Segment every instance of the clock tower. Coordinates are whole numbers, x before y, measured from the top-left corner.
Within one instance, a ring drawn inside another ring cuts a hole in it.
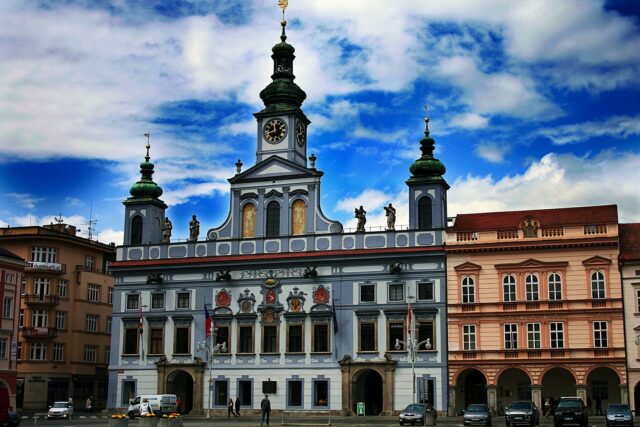
[[[300,108],[307,94],[294,82],[295,77],[293,73],[294,47],[286,42],[287,37],[285,32],[286,22],[283,18],[281,24],[282,28],[281,41],[272,48],[272,56],[274,66],[271,83],[259,93],[266,107],[259,112],[254,114],[258,122],[256,164],[261,162],[272,156],[277,156],[306,167],[307,137],[307,126],[311,123]]]

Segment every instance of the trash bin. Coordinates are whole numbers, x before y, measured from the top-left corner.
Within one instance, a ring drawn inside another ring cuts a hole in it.
[[[358,402],[357,405],[356,410],[357,408],[357,416],[365,416],[365,402]]]
[[[424,421],[424,425],[427,426],[431,426],[435,425],[435,417],[433,412],[431,411],[427,411],[425,414]]]

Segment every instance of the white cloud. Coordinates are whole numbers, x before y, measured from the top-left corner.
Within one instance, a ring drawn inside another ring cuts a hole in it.
[[[554,144],[559,145],[574,143],[583,142],[592,138],[602,136],[607,136],[624,139],[630,136],[640,135],[640,115],[635,116],[616,116],[605,119],[607,120],[592,121],[541,129],[540,133],[550,139]]]
[[[114,243],[118,246],[123,244],[124,238],[124,232],[121,230],[106,229],[99,231],[97,237],[98,241],[107,244]]]
[[[16,193],[13,192],[4,194],[14,203],[21,207],[28,209],[35,209],[39,202],[45,201],[45,198],[39,197],[26,193]]]
[[[71,207],[78,207],[84,205],[84,202],[77,198],[76,198],[68,196],[66,197],[65,198],[65,202],[66,206]]]
[[[489,143],[481,143],[475,146],[475,153],[480,157],[492,163],[503,163],[505,154],[512,148],[507,144],[500,144],[491,142]]]
[[[489,123],[489,119],[480,115],[476,113],[465,113],[456,116],[451,119],[450,124],[451,126],[466,129],[478,129],[486,127]]]
[[[408,135],[408,131],[405,129],[401,129],[393,131],[382,131],[369,128],[361,126],[357,126],[352,135],[357,138],[362,138],[374,140],[385,143],[394,143],[396,144],[405,140]]]
[[[221,135],[230,135],[234,136],[241,135],[255,135],[257,127],[255,120],[251,119],[246,121],[231,123],[220,127],[219,131]]]

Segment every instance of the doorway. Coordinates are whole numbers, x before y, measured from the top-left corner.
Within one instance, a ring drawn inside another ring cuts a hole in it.
[[[354,382],[354,387],[355,399],[354,404],[357,405],[357,402],[365,402],[365,415],[379,415],[383,409],[383,380],[379,373],[372,369],[363,369],[358,375]],[[352,408],[356,413],[356,407]]]
[[[193,401],[193,395],[194,383],[193,379],[189,373],[183,370],[174,370],[167,378],[167,393],[176,395],[177,397],[182,399],[183,405],[183,413],[188,413],[192,410],[194,402]]]

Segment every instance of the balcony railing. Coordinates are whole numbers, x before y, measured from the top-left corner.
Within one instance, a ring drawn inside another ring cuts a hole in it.
[[[43,262],[29,261],[27,267],[25,267],[25,272],[42,272],[58,274],[66,274],[66,264],[56,263]]]
[[[25,304],[29,305],[50,306],[56,306],[59,302],[59,297],[54,295],[25,295],[23,296]]]
[[[53,338],[57,336],[57,332],[56,328],[46,327],[26,327],[22,329],[22,333],[24,338],[41,338],[39,339],[48,338]]]

